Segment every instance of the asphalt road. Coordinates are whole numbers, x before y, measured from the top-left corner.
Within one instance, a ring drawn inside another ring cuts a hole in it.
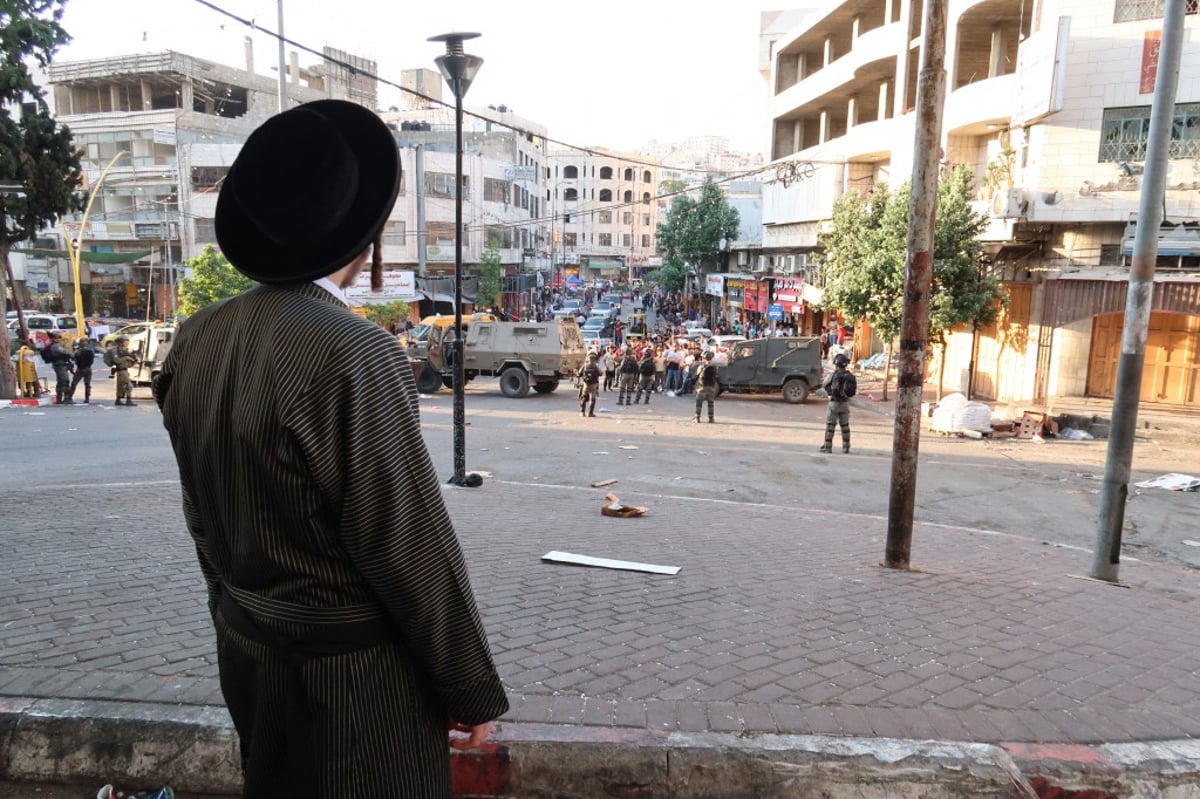
[[[824,430],[824,402],[814,398],[801,405],[788,405],[774,395],[726,397],[717,400],[717,424],[694,424],[694,398],[656,395],[649,406],[617,407],[616,392],[601,393],[596,419],[580,418],[573,388],[565,384],[553,394],[511,400],[500,395],[495,379],[478,379],[466,390],[466,467],[492,480],[586,487],[601,480],[616,479],[611,490],[646,504],[659,497],[709,497],[736,503],[767,503],[794,507],[796,525],[823,524],[822,509],[888,517],[893,427],[888,405],[857,397],[851,420],[854,447],[849,455],[818,453]],[[1080,572],[1087,572],[1096,532],[1106,448],[1104,441],[969,439],[927,433],[921,439],[915,503],[915,520],[1010,533],[1080,550]],[[102,379],[91,406],[0,409],[5,468],[0,471],[0,500],[6,525],[19,523],[21,498],[51,481],[63,491],[63,513],[77,513],[77,486],[101,496],[107,483],[146,484],[177,480],[168,439],[147,389],[137,390],[138,407],[114,408]],[[1124,555],[1200,567],[1200,494],[1131,487],[1123,538]],[[1133,483],[1169,472],[1198,473],[1200,456],[1186,441],[1145,438],[1134,446]],[[420,401],[426,440],[441,474],[452,474],[452,393],[443,390]],[[595,508],[529,508],[530,525],[569,524],[572,513],[595,513]],[[919,562],[922,541],[913,540],[913,562]]]

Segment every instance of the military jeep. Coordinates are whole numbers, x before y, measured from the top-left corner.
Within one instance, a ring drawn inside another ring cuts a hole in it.
[[[467,382],[478,376],[494,376],[499,378],[501,392],[507,397],[518,398],[527,396],[531,387],[536,393],[547,394],[556,390],[561,380],[570,379],[586,360],[586,349],[579,327],[572,321],[531,322],[474,321],[468,326],[464,343],[464,372]],[[418,389],[424,393],[433,393],[442,385],[452,388],[455,332],[453,326],[431,330],[425,367],[418,376]]]
[[[763,393],[780,391],[784,401],[795,404],[804,402],[812,390],[820,387],[823,373],[821,364],[819,340],[815,337],[775,337],[755,339],[734,344],[730,350],[728,363],[719,367],[718,379],[720,392],[743,393]]]

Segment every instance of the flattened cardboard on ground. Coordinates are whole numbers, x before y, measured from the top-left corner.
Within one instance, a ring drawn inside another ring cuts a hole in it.
[[[609,493],[605,495],[601,510],[602,515],[614,517],[631,517],[644,515],[649,509],[645,507],[633,506],[626,506],[621,504],[618,497],[614,493]]]
[[[659,565],[602,558],[558,551],[551,551],[542,556],[542,560],[611,569],[626,570],[659,574],[674,575],[678,573],[681,567]]]
[[[618,482],[618,480],[614,478],[608,478],[592,483],[591,487],[597,488],[606,486],[614,484]]]

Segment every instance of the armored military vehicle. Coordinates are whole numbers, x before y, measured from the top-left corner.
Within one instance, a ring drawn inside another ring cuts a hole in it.
[[[585,361],[586,349],[578,326],[572,321],[528,322],[476,321],[468,325],[464,342],[464,371],[467,382],[478,376],[497,376],[501,392],[508,397],[525,397],[531,388],[538,393],[547,394],[556,390],[561,380],[571,378]],[[456,334],[452,326],[430,331],[425,367],[418,376],[418,388],[424,393],[434,393],[442,384],[451,388],[453,377],[453,342]]]
[[[176,326],[169,324],[157,324],[130,335],[127,347],[137,360],[136,364],[130,368],[128,374],[134,386],[153,386],[157,380],[163,363],[170,351],[176,332]]]
[[[779,391],[787,403],[804,403],[812,390],[820,387],[823,375],[820,357],[819,339],[812,337],[779,337],[754,339],[735,343],[730,350],[728,363],[719,367],[719,383],[721,392],[742,393],[763,393]]]

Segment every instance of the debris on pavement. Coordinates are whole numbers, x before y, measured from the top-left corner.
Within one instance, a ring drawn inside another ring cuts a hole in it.
[[[618,496],[612,493],[605,494],[601,509],[601,515],[615,517],[631,517],[644,515],[649,509],[645,507],[633,506],[628,506],[621,504]]]
[[[1153,479],[1136,483],[1135,487],[1146,488],[1162,488],[1177,491],[1200,491],[1200,478],[1184,474],[1174,473],[1168,473]]]
[[[659,574],[675,575],[679,572],[681,567],[634,562],[595,557],[558,551],[551,551],[542,556],[541,560],[610,569],[635,571]]]
[[[591,483],[591,487],[596,488],[602,487],[614,484],[619,481],[615,478],[608,478],[595,482]]]
[[[991,411],[990,407],[983,403],[969,401],[962,393],[953,393],[943,398],[931,411],[929,428],[936,432],[958,434],[962,435],[971,432],[983,434],[990,434],[992,430]]]

